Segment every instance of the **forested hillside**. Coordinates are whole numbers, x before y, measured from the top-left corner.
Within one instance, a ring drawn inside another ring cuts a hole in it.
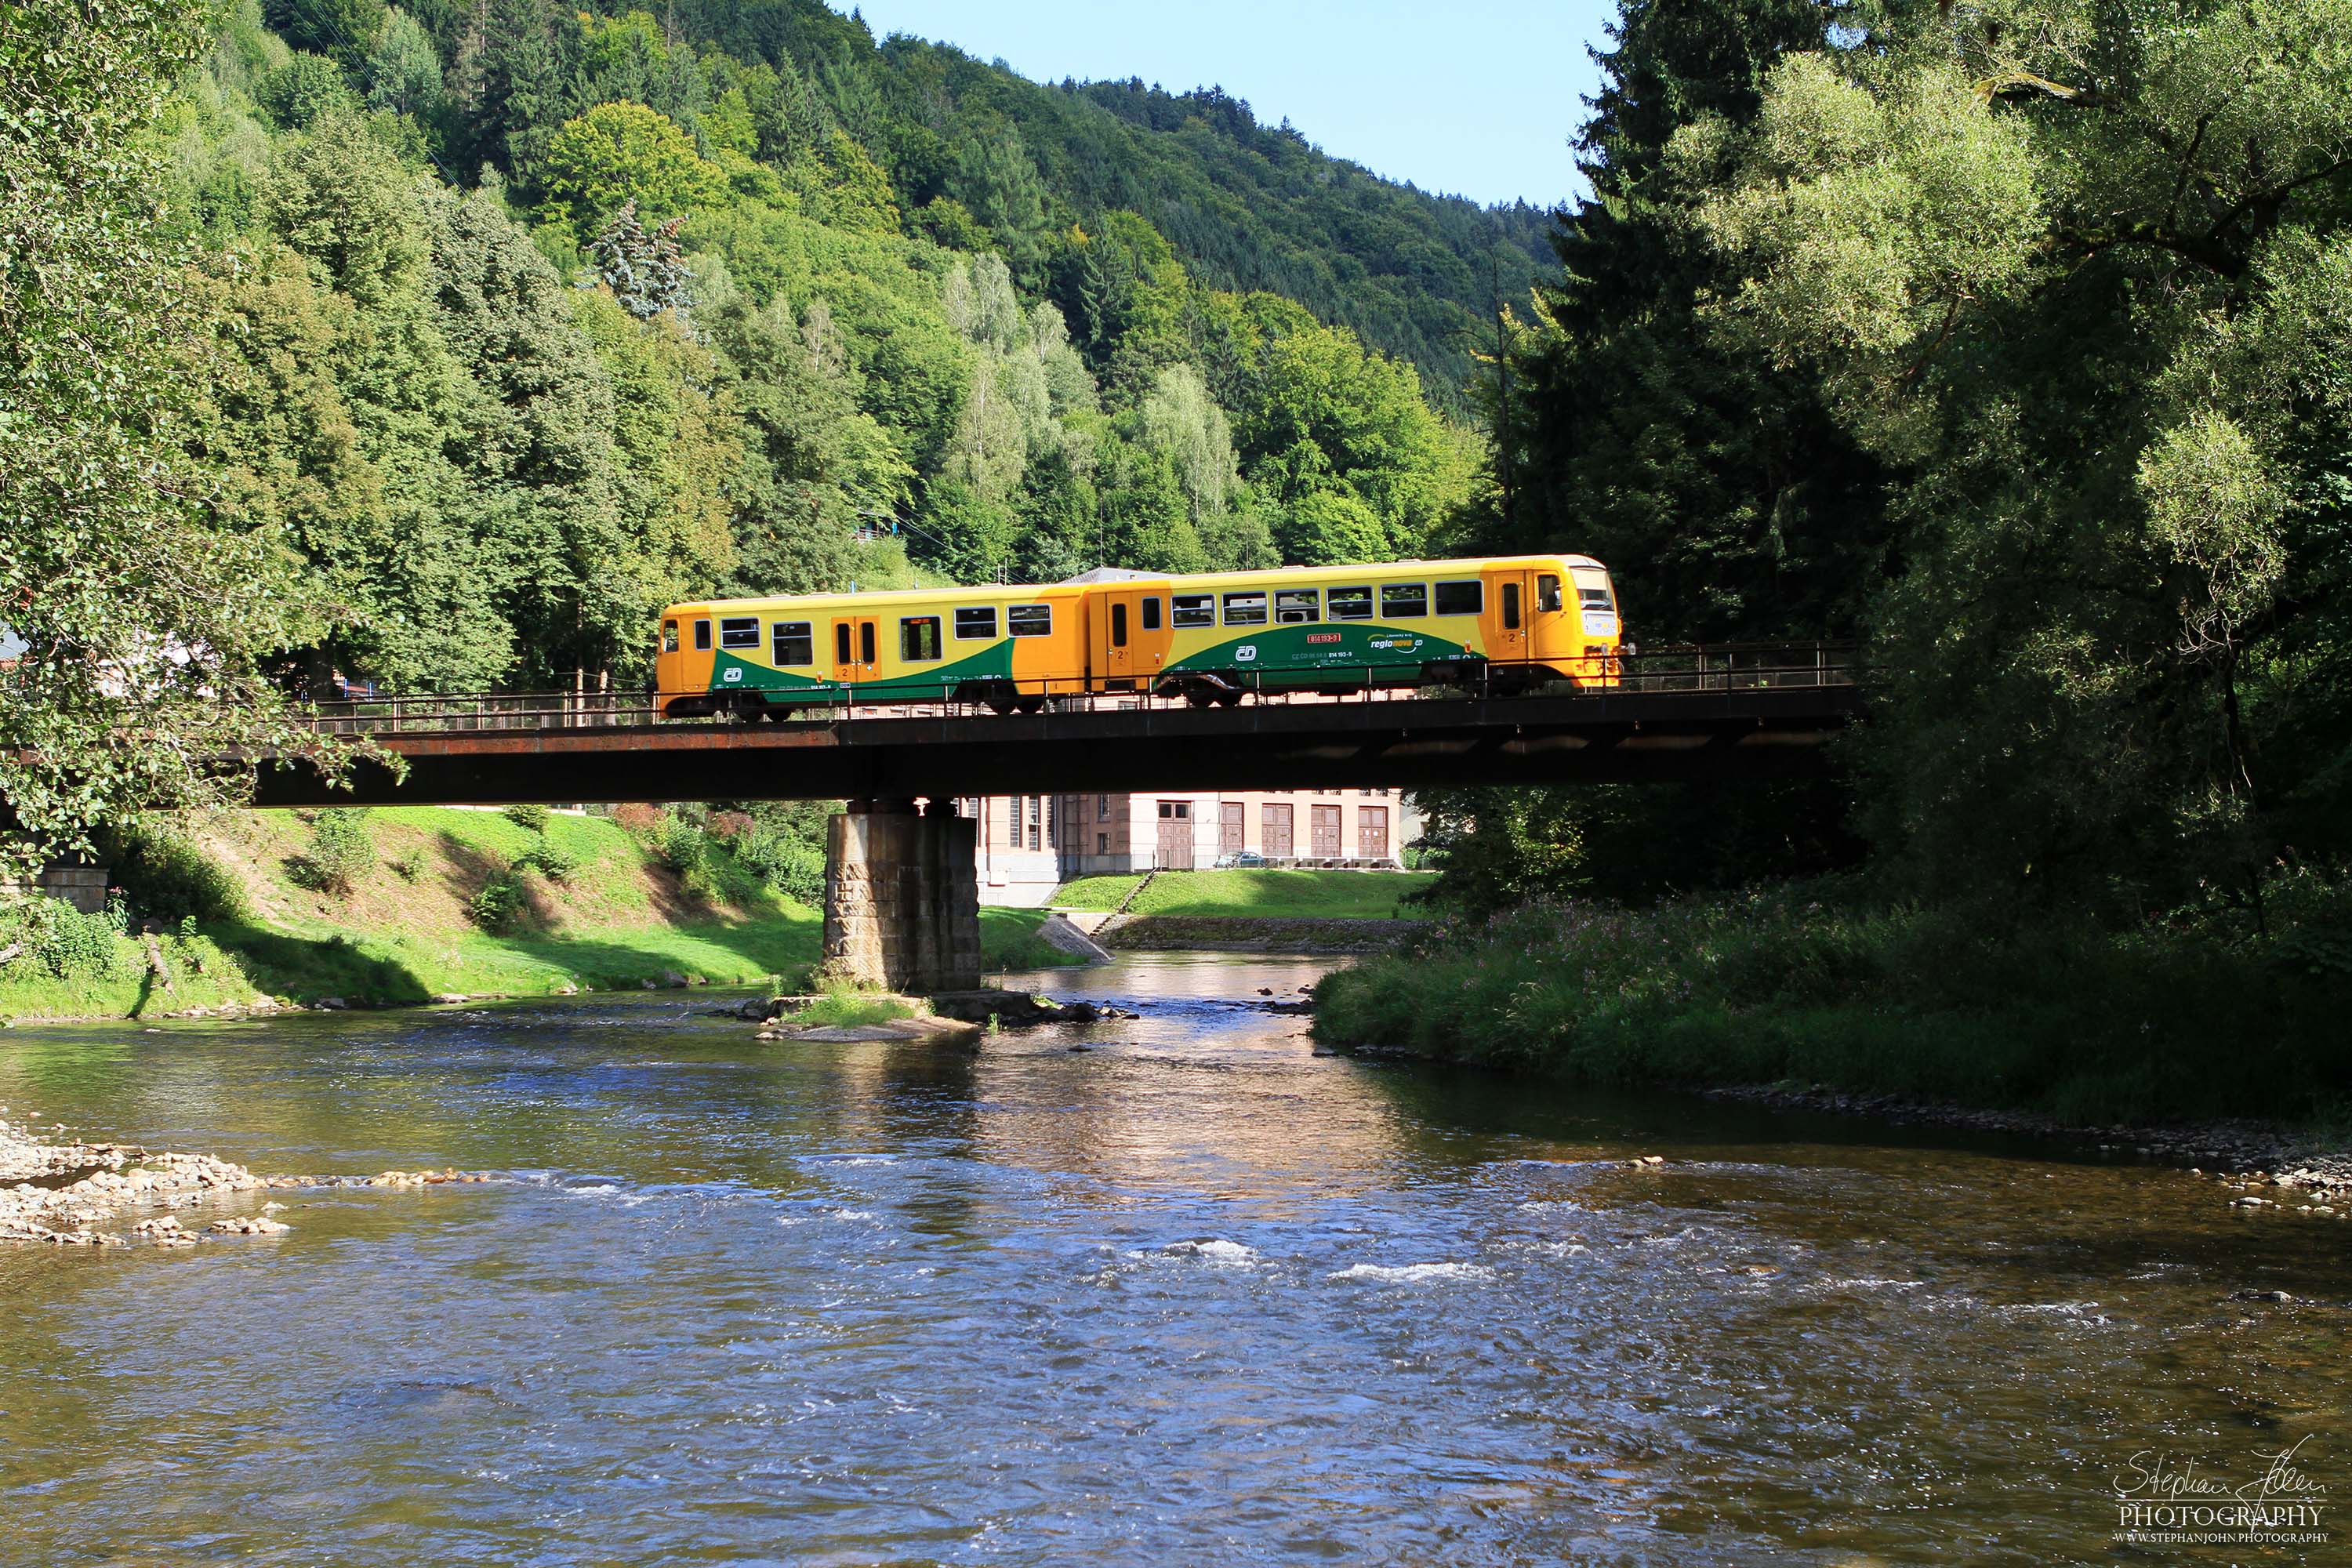
[[[1497,284],[1528,278],[1531,215],[1488,215],[1370,179],[1213,93],[1178,100],[1132,87],[1045,88],[926,43],[887,40],[813,3],[737,2],[579,11],[537,0],[236,0],[164,121],[156,216],[192,268],[178,305],[202,332],[183,446],[226,519],[294,567],[306,608],[284,657],[401,690],[640,676],[651,612],[667,598],[720,591],[796,591],[907,577],[1055,579],[1099,563],[1164,569],[1384,557],[1417,550],[1469,493],[1476,443],[1437,407],[1460,399],[1469,330]]]

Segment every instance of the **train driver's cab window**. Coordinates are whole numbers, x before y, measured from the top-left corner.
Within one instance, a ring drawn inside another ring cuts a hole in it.
[[[1281,624],[1300,624],[1316,622],[1320,619],[1319,589],[1278,590],[1276,595],[1276,620]]]
[[[1441,616],[1475,616],[1483,613],[1483,584],[1476,580],[1435,583],[1434,588],[1435,614]]]
[[[1575,577],[1580,608],[1601,611],[1613,611],[1614,606],[1608,578],[1598,571],[1590,573],[1579,572]]]
[[[761,641],[761,626],[757,617],[730,618],[721,619],[719,626],[721,647],[731,649],[757,648]]]
[[[1552,613],[1559,611],[1563,606],[1560,580],[1557,575],[1546,574],[1538,576],[1537,582],[1537,609],[1538,613]]]
[[[1109,639],[1113,647],[1125,647],[1129,641],[1129,627],[1128,606],[1123,603],[1114,603],[1110,605],[1109,623]]]
[[[1156,595],[1143,597],[1139,603],[1140,625],[1144,631],[1155,631],[1161,628],[1161,600]]]
[[[1332,587],[1326,592],[1327,609],[1329,618],[1335,621],[1366,619],[1372,616],[1372,590],[1368,586]]]
[[[1522,597],[1520,584],[1517,582],[1506,582],[1501,586],[1501,620],[1505,629],[1518,629],[1522,624]]]
[[[667,654],[679,652],[680,643],[678,625],[675,620],[667,620],[662,624],[661,643],[661,652]]]
[[[1013,637],[1045,636],[1052,632],[1052,610],[1049,605],[1011,605],[1006,612],[1008,631]]]
[[[960,640],[993,639],[997,635],[997,609],[993,606],[958,608],[954,613],[954,636]]]
[[[697,619],[694,624],[694,647],[697,651],[709,651],[712,646],[711,622],[708,619]]]
[[[814,664],[813,624],[805,621],[779,621],[772,626],[773,663],[780,668],[810,666]]]
[[[1215,623],[1214,595],[1207,594],[1174,595],[1171,599],[1172,626],[1177,628],[1214,626]]]
[[[1267,623],[1267,595],[1263,591],[1227,593],[1223,596],[1223,624],[1227,626],[1259,626]]]
[[[1419,618],[1428,615],[1428,590],[1424,583],[1381,584],[1380,591],[1382,619]]]
[[[908,662],[923,662],[937,661],[941,658],[940,616],[932,616],[901,617],[901,658]]]

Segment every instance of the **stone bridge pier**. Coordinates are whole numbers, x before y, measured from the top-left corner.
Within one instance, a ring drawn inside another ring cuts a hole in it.
[[[912,799],[851,800],[846,812],[829,819],[822,977],[834,984],[871,986],[915,996],[977,989],[982,985],[977,864],[977,823],[956,816],[952,800],[932,801],[919,815]]]

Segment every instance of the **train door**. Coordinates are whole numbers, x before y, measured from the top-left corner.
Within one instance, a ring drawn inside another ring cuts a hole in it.
[[[872,616],[847,616],[835,619],[832,626],[835,681],[852,686],[874,679],[878,671],[878,624]]]
[[[1538,598],[1537,572],[1507,566],[1491,568],[1483,573],[1486,597],[1480,624],[1490,665],[1524,666],[1530,660]]]
[[[1150,689],[1164,663],[1172,640],[1165,583],[1122,584],[1097,592],[1090,618],[1091,669],[1096,686],[1113,690]]]

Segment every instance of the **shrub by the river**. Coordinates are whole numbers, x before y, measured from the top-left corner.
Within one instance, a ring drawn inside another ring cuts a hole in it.
[[[2352,1003],[2352,972],[2301,957],[2325,930],[2273,909],[2273,937],[2259,942],[2227,942],[2200,929],[2156,928],[2125,936],[2060,925],[1994,930],[1955,912],[1865,906],[1832,884],[1732,898],[1683,900],[1640,911],[1577,901],[1533,903],[1483,921],[1444,921],[1405,951],[1333,973],[1318,987],[1316,1035],[1328,1042],[1400,1047],[1430,1056],[1511,1066],[1607,1084],[1813,1084],[1986,1106],[2032,1108],[2079,1121],[2184,1115],[2320,1116],[2352,1097],[2352,1037],[2340,1025]]]
[[[492,934],[504,934],[515,927],[525,906],[525,893],[520,877],[511,870],[493,874],[468,901],[467,908],[468,918],[482,930]]]
[[[176,921],[191,918],[204,922],[244,919],[248,912],[244,889],[234,874],[196,842],[166,827],[144,827],[110,835],[100,843],[100,858],[111,868],[111,879],[124,889],[131,904],[140,914]]]
[[[527,831],[544,835],[552,818],[551,809],[543,804],[525,804],[506,807],[503,813],[506,819]]]
[[[35,967],[61,981],[104,978],[115,973],[121,960],[122,939],[128,929],[127,913],[119,900],[96,913],[83,914],[59,900],[43,896],[14,900],[0,909],[0,950],[17,949],[11,963]]]
[[[312,823],[312,840],[306,854],[289,868],[305,886],[338,897],[349,896],[377,863],[377,855],[368,829],[366,811],[354,808],[336,808],[320,811]]]

